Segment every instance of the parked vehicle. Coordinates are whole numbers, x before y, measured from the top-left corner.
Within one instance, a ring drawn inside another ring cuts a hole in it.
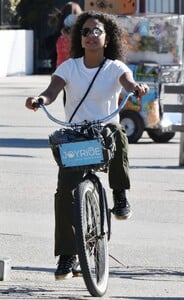
[[[129,100],[124,108],[120,113],[120,119],[121,123],[126,129],[128,138],[130,143],[136,143],[141,137],[144,131],[146,131],[152,140],[158,143],[163,143],[167,142],[173,138],[176,132],[167,131],[167,133],[163,127],[163,114],[164,116],[161,97],[162,86],[165,84],[171,84],[181,82],[183,82],[182,78],[183,52],[183,16],[169,14],[167,15],[162,14],[123,16],[118,16],[119,20],[126,32],[127,42],[129,49],[127,56],[129,62],[129,66],[132,70],[136,81],[141,82],[146,82],[150,88],[150,93],[142,98],[138,103],[134,97]],[[119,101],[120,103],[124,93],[123,89]]]

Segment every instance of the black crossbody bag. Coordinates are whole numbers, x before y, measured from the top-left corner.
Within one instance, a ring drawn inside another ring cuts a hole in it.
[[[71,122],[74,116],[81,105],[88,94],[97,76],[99,72],[103,66],[106,60],[106,58],[105,58],[100,65],[91,82],[86,92],[81,100],[75,109],[71,116],[69,120],[69,122]]]

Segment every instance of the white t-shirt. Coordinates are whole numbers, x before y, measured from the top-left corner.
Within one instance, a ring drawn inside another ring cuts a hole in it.
[[[88,120],[90,121],[100,119],[108,115],[114,111],[118,106],[118,100],[120,92],[122,88],[119,79],[121,75],[125,72],[131,72],[131,70],[122,62],[118,60],[113,60],[107,59],[104,64],[97,76],[86,98],[77,111],[72,120],[74,122],[79,122],[84,120]],[[69,59],[60,65],[59,65],[54,74],[62,78],[66,83],[65,89],[66,91],[66,103],[65,110],[66,120],[68,121],[73,113],[78,104],[83,97],[87,90],[98,68],[87,68],[84,64],[84,59],[82,56],[81,58]],[[109,122],[119,122],[119,114],[112,118]]]

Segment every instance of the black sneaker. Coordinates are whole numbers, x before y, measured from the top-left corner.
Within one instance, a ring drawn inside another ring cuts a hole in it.
[[[73,273],[72,271],[73,265],[76,259],[76,256],[74,255],[60,255],[58,263],[58,266],[55,272],[55,278],[58,279],[67,279],[73,277]]]
[[[130,205],[127,199],[125,194],[125,190],[114,190],[113,193],[114,206],[112,210],[112,211],[117,219],[126,219],[130,217],[131,215],[131,210]]]

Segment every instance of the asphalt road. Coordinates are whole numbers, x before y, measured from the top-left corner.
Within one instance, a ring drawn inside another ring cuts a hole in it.
[[[86,300],[91,298],[85,286],[82,278],[75,278],[64,281],[55,281],[53,274],[56,266],[56,260],[53,253],[54,211],[53,195],[55,190],[57,175],[57,168],[47,144],[48,135],[58,127],[46,118],[42,110],[35,113],[25,109],[24,104],[27,96],[36,95],[46,87],[50,79],[48,75],[11,77],[0,78],[0,259],[11,258],[11,268],[8,280],[0,281],[0,299],[55,299]],[[128,195],[133,211],[133,217],[126,221],[112,220],[112,236],[109,246],[111,255],[119,260],[122,265],[110,257],[110,274],[108,291],[102,299],[142,299],[147,300],[154,299],[184,299],[184,169],[179,166],[179,133],[168,144],[155,144],[145,133],[138,143],[130,146],[130,172],[132,187]],[[49,107],[58,117],[62,110],[62,95],[56,102]],[[111,191],[108,195],[111,202]]]

